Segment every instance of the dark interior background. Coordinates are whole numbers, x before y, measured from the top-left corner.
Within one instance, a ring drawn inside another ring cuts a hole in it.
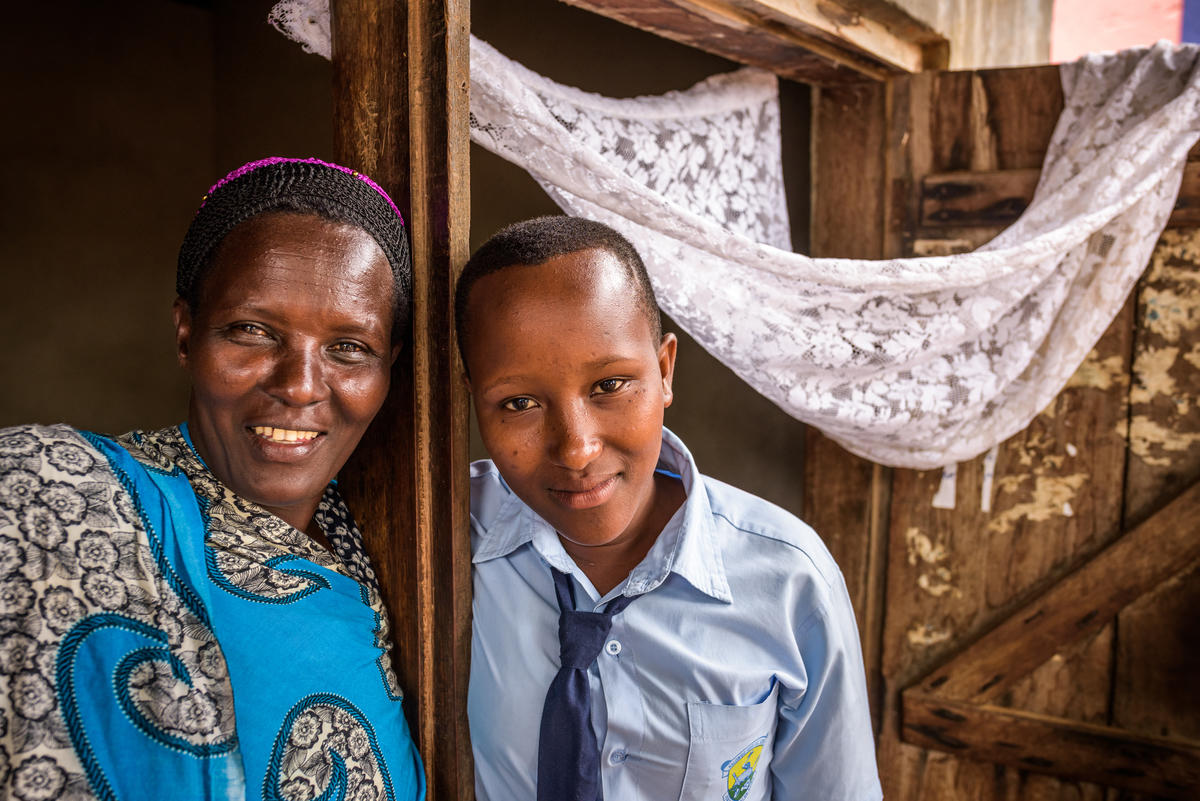
[[[0,131],[0,159],[6,176],[0,194],[0,426],[31,422],[63,422],[104,432],[157,427],[184,419],[187,377],[176,367],[170,314],[177,247],[207,186],[236,165],[265,155],[332,156],[331,65],[277,34],[265,21],[272,0],[127,0],[119,4],[63,0],[52,5],[17,4],[0,36],[8,122]],[[522,0],[519,14],[504,0],[474,0],[471,29],[498,50],[556,81],[614,97],[654,94],[681,88],[738,65],[550,0]],[[666,422],[692,449],[702,470],[799,512],[803,427],[753,391],[668,320],[681,341],[674,403]],[[477,147],[472,147],[472,247],[508,222],[559,210],[526,173]],[[795,248],[803,253],[808,243],[809,88],[781,81],[785,169]],[[472,455],[484,455],[476,439]]]

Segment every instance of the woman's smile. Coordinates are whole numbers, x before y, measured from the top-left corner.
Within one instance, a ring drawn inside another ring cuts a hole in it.
[[[275,443],[306,443],[320,436],[320,432],[268,426],[252,426],[251,431],[258,436]]]

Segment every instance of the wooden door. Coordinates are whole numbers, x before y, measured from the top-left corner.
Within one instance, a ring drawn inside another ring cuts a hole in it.
[[[1200,459],[1200,231],[1196,215],[1195,165],[1190,165],[1180,203],[1131,299],[1063,392],[1029,427],[1000,446],[986,511],[983,457],[958,466],[955,509],[932,507],[942,471],[887,470],[850,455],[813,431],[806,456],[805,516],[831,545],[851,584],[868,666],[885,794],[892,801],[968,799],[1131,799],[1151,796],[1200,798]],[[813,255],[875,258],[959,252],[979,246],[1016,218],[1030,198],[1062,101],[1057,67],[952,73],[930,72],[883,82],[814,90]]]

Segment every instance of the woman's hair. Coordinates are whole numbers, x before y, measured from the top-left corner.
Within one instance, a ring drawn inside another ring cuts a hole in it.
[[[466,362],[463,350],[469,324],[466,314],[472,287],[481,278],[510,267],[540,265],[553,258],[586,250],[599,249],[611,254],[625,268],[634,287],[633,301],[648,321],[653,341],[658,342],[662,336],[661,314],[643,261],[635,248],[623,235],[603,223],[579,217],[561,216],[544,216],[509,225],[497,232],[475,252],[464,268],[457,282],[455,297],[455,318],[460,354]]]
[[[403,218],[388,194],[367,176],[342,166],[312,158],[306,159],[273,157],[248,163],[234,170],[215,184],[204,197],[185,237],[179,253],[176,287],[178,295],[195,311],[199,303],[203,281],[219,245],[236,226],[255,216],[270,212],[287,212],[313,214],[331,221],[351,224],[364,230],[374,238],[388,260],[393,276],[393,340],[408,323],[412,281],[410,256]]]

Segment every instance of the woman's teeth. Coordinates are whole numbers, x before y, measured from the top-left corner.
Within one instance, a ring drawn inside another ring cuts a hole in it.
[[[320,434],[316,431],[295,430],[264,426],[253,426],[252,431],[257,435],[275,442],[305,442],[314,439]]]

